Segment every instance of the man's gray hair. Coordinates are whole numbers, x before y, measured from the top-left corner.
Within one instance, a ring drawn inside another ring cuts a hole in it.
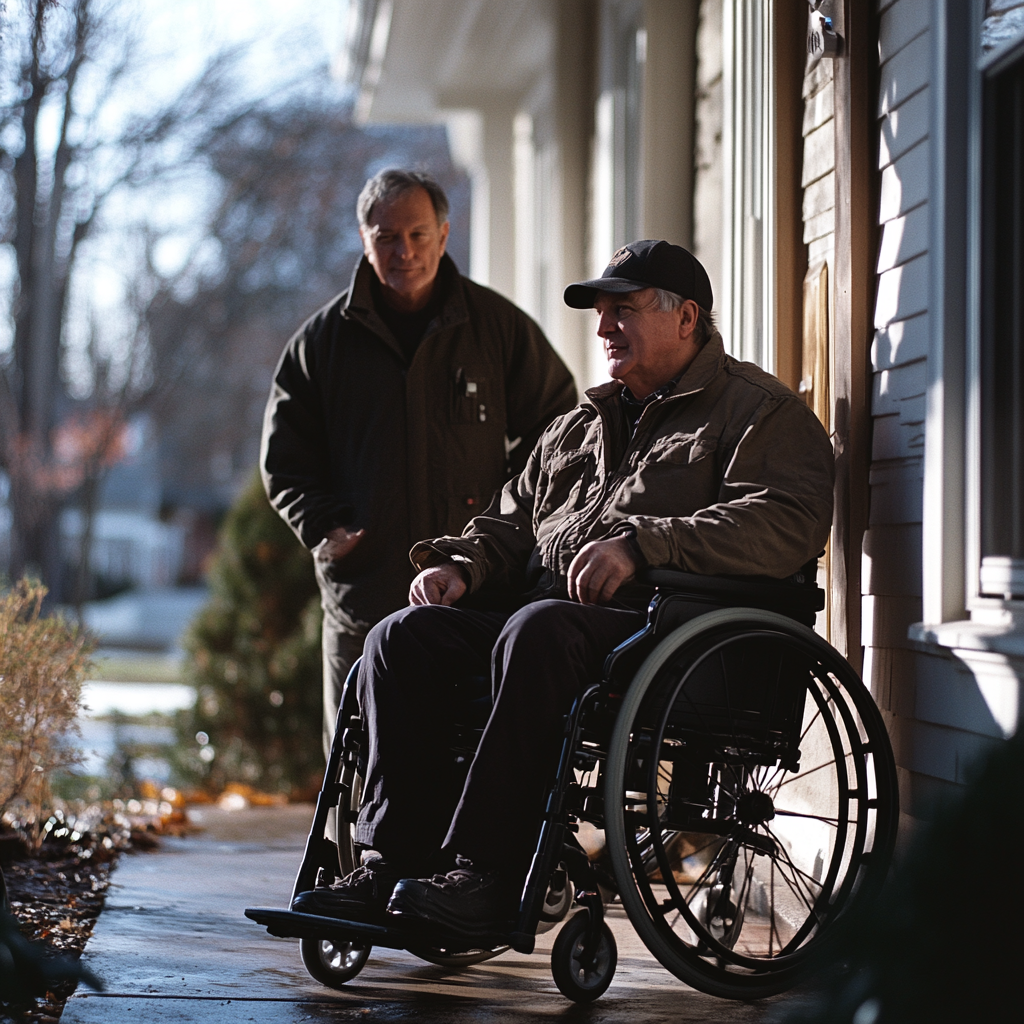
[[[713,312],[704,309],[698,305],[698,315],[694,339],[698,347],[703,347],[716,330]],[[664,289],[654,288],[659,310],[665,312],[671,312],[679,309],[685,299],[676,293]]]
[[[367,227],[374,208],[378,202],[389,202],[414,189],[421,188],[427,192],[434,209],[439,227],[448,220],[449,204],[446,194],[438,182],[430,175],[424,172],[393,168],[381,171],[366,182],[357,200],[357,214],[359,226],[363,228]]]

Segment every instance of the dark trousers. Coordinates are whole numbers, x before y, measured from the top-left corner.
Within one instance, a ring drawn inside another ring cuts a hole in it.
[[[457,854],[507,873],[524,874],[536,842],[545,795],[556,768],[563,734],[563,720],[578,693],[599,678],[605,655],[644,624],[644,613],[550,600],[530,604],[512,614],[439,606],[409,607],[388,617],[368,632],[359,677],[359,701],[370,739],[363,802],[356,828],[356,842],[375,849],[409,875],[432,871]],[[494,706],[463,786],[450,749],[458,680],[490,673]]]

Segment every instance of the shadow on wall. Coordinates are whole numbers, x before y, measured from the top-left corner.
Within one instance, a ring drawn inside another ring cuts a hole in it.
[[[985,651],[912,649],[909,642],[894,637],[890,648],[868,646],[864,677],[870,680],[872,694],[885,715],[900,775],[900,802],[902,811],[914,818],[928,820],[969,781],[976,766],[1018,731],[1021,702],[1021,678],[1006,657]],[[883,629],[885,622],[865,623],[868,628]]]
[[[933,822],[921,828],[883,897],[855,918],[840,950],[814,972],[819,981],[814,990],[787,1001],[768,1018],[776,1024],[929,1024],[948,1021],[1016,1022],[1020,1016],[1020,967],[1024,953],[1024,877],[1017,867],[1024,838],[1024,733],[998,744],[978,766],[963,794],[940,807]]]

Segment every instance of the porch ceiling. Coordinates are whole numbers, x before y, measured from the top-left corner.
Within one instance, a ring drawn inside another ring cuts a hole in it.
[[[388,44],[376,83],[368,82],[365,73],[360,84],[364,92],[362,103],[370,121],[433,119],[441,109],[482,108],[496,102],[505,102],[526,92],[552,55],[551,3],[533,0],[394,0]]]

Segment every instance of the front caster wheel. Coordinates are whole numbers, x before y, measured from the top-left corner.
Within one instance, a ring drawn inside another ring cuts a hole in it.
[[[304,965],[311,976],[320,983],[330,988],[339,989],[358,974],[364,966],[372,948],[371,944],[327,939],[304,938],[300,940],[300,954]]]
[[[584,950],[585,941],[590,922],[589,911],[583,911],[576,914],[565,923],[553,944],[551,960],[552,975],[560,992],[571,1000],[581,1003],[594,1001],[606,991],[614,975],[617,963],[617,951],[614,938],[607,923],[602,921],[597,948],[591,951]]]

